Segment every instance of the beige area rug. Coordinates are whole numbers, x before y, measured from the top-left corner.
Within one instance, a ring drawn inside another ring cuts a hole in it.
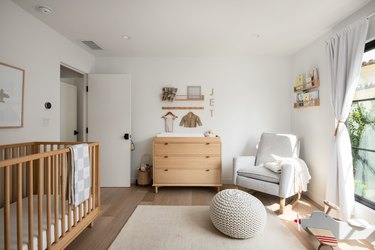
[[[175,250],[186,249],[196,250],[203,249],[225,250],[240,249],[286,249],[290,250],[295,249],[306,249],[272,211],[267,210],[267,224],[265,230],[258,237],[243,240],[233,239],[226,236],[219,232],[213,225],[209,217],[209,206],[150,206],[140,205],[136,209],[113,243],[110,248],[115,250],[120,249],[134,250],[167,249]]]

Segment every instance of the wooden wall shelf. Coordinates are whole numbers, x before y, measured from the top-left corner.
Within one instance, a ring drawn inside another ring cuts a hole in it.
[[[316,106],[320,106],[320,99],[316,99],[316,100],[309,101],[307,102],[303,102],[303,105],[298,105],[300,104],[295,102],[294,104],[294,108],[302,108]]]
[[[205,108],[203,107],[162,107],[163,110],[202,110]]]
[[[298,90],[294,87],[293,86],[294,93],[306,91],[320,87],[320,80],[317,80],[313,82],[312,85],[306,85],[301,89]]]
[[[192,99],[191,98],[189,99],[187,95],[176,95],[173,101],[204,101],[204,95],[200,95],[199,97]],[[164,100],[166,101],[162,101],[165,102],[171,102],[167,100]]]

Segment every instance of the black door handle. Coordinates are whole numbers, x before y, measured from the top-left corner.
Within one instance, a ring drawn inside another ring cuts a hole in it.
[[[125,133],[123,137],[125,140],[129,140],[131,137],[129,133]]]
[[[79,133],[79,131],[78,130],[74,130],[74,135],[80,134]]]

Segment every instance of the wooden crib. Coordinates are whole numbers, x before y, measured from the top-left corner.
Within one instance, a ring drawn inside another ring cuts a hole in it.
[[[0,210],[2,223],[0,223],[0,249],[63,249],[78,236],[87,226],[92,225],[95,219],[100,213],[100,184],[99,143],[88,143],[89,147],[91,183],[90,197],[77,207],[68,204],[68,193],[70,182],[71,153],[67,146],[79,143],[61,142],[32,142],[0,146]]]

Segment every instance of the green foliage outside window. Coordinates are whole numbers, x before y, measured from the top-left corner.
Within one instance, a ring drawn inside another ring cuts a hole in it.
[[[352,148],[353,163],[355,182],[355,190],[356,194],[369,200],[374,203],[375,201],[373,194],[373,189],[371,192],[368,188],[372,189],[369,184],[374,182],[375,171],[374,166],[370,166],[375,161],[373,160],[375,153],[362,150],[357,148],[362,148],[361,139],[372,139],[365,136],[370,136],[364,132],[369,130],[367,129],[375,130],[374,121],[375,102],[371,101],[365,105],[361,102],[353,103],[351,111],[349,116],[347,126],[348,124],[349,134],[353,149]],[[367,147],[364,148],[368,149]]]

